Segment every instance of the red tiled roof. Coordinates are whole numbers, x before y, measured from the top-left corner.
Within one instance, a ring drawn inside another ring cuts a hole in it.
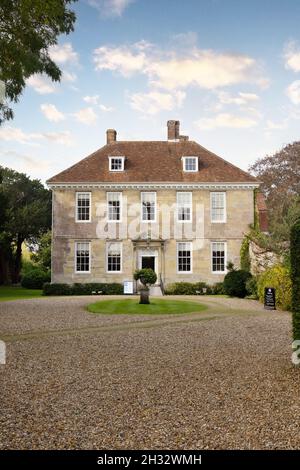
[[[195,142],[191,141],[170,142],[166,141],[116,141],[103,147],[74,165],[49,179],[47,183],[110,182],[120,183],[155,182],[181,182],[185,183],[220,182],[257,182],[256,178],[214,154]],[[184,156],[199,156],[199,172],[184,172],[181,157]],[[125,156],[125,168],[123,172],[110,172],[108,156]]]

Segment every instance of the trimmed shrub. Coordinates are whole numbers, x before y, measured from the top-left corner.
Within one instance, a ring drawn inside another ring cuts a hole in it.
[[[291,308],[292,300],[292,284],[290,276],[290,272],[288,268],[282,265],[276,265],[271,268],[267,270],[258,277],[258,294],[260,302],[264,302],[264,293],[265,287],[272,287],[276,289],[276,303],[277,307],[283,310],[288,310]]]
[[[71,284],[55,283],[51,284],[46,282],[43,289],[43,294],[46,295],[90,295],[94,292],[100,292],[104,295],[119,295],[123,294],[123,285],[118,283],[76,283],[72,285]]]
[[[214,284],[211,289],[211,293],[214,295],[223,295],[225,294],[223,282],[219,282],[215,284]]]
[[[136,280],[140,280],[143,285],[146,286],[154,285],[157,280],[157,276],[153,269],[149,268],[143,268],[145,269],[136,270],[134,274],[134,279]]]
[[[246,285],[247,280],[251,278],[251,274],[249,272],[242,270],[232,270],[225,275],[223,286],[224,284],[224,292],[228,295],[234,297],[244,298],[247,294]]]
[[[300,340],[300,220],[298,220],[293,226],[291,230],[290,241],[291,272],[292,292],[291,303],[291,307],[293,314],[292,324],[293,328],[293,340]]]
[[[46,272],[37,267],[29,270],[23,276],[21,282],[22,287],[30,289],[42,289],[44,284],[45,283],[50,281],[51,275],[50,277],[50,272]]]
[[[183,282],[179,282],[177,283],[171,284],[166,287],[165,292],[166,295],[203,295],[207,295],[212,294],[212,288],[204,282],[193,283]],[[205,294],[204,293],[203,289],[207,289],[206,290]]]
[[[49,283],[45,283],[43,287],[43,295],[49,296],[52,295],[71,295],[71,285],[62,283],[52,283],[54,284]]]
[[[257,278],[253,276],[246,281],[246,287],[247,295],[254,299],[258,299],[258,291],[257,282]]]

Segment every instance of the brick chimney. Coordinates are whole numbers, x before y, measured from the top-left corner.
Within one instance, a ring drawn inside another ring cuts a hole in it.
[[[116,142],[117,138],[117,134],[116,130],[112,129],[107,129],[106,133],[107,139],[107,144],[109,144],[115,142]]]
[[[167,123],[168,133],[168,140],[174,141],[175,140],[179,140],[180,126],[180,121],[173,120],[169,120]]]

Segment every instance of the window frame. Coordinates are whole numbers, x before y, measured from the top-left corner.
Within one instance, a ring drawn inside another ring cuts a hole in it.
[[[180,223],[192,223],[193,217],[193,194],[192,192],[184,191],[177,191],[176,196],[176,204],[177,222]],[[178,196],[181,194],[188,194],[190,197],[190,207],[189,205],[190,211],[190,219],[188,220],[179,220],[179,207]]]
[[[106,258],[105,263],[106,269],[106,273],[111,274],[119,274],[123,272],[123,245],[122,241],[114,240],[116,241],[113,240],[106,242],[106,247],[105,254]],[[116,271],[117,270],[110,271],[108,268],[108,259],[109,245],[112,244],[112,243],[121,245],[120,246],[120,270]]]
[[[112,172],[120,172],[124,171],[124,164],[125,158],[124,156],[120,156],[116,155],[117,156],[109,156],[109,171]],[[112,169],[112,160],[114,160],[115,159],[120,159],[121,161],[121,169]]]
[[[216,241],[211,241],[211,273],[214,274],[222,274],[222,275],[227,273],[227,267],[226,269],[227,263],[227,241],[221,240],[218,241],[214,240]],[[213,268],[213,245],[216,243],[220,243],[224,244],[224,271],[214,271]]]
[[[75,243],[74,258],[75,256],[74,264],[75,264],[74,268],[75,274],[90,274],[91,272],[91,266],[92,262],[91,255],[91,241],[89,240],[76,240]],[[77,245],[81,243],[87,243],[89,248],[89,270],[87,271],[78,271],[77,268]]]
[[[215,224],[216,223],[226,223],[227,221],[227,200],[226,191],[211,191],[210,194],[210,219],[211,223]],[[223,219],[217,220],[213,220],[212,216],[213,214],[213,195],[215,194],[222,194],[224,198],[224,210]]]
[[[107,216],[106,218],[108,223],[120,223],[122,222],[123,210],[123,196],[121,191],[107,191],[106,194],[106,202],[107,212]],[[109,194],[119,194],[120,196],[120,218],[118,219],[110,219],[109,217],[110,213],[109,208]]]
[[[91,221],[92,203],[92,195],[90,191],[76,191],[75,202],[75,222],[78,223],[90,223]],[[82,194],[88,194],[89,196],[89,219],[87,220],[82,220],[78,219],[78,203],[79,195]]]
[[[157,221],[157,193],[154,191],[141,191],[140,196],[141,218],[140,216],[141,222],[142,223],[156,223]],[[152,220],[144,220],[143,217],[144,212],[143,211],[143,195],[146,194],[154,194],[154,219]]]
[[[191,155],[192,156],[184,156],[182,157],[183,165],[183,170],[184,172],[193,173],[198,172],[199,164],[199,158],[200,157]],[[186,163],[188,159],[195,159],[196,163],[195,170],[187,170],[186,167]]]
[[[191,241],[177,241],[176,244],[176,268],[177,274],[193,274],[193,242]],[[190,245],[190,271],[183,271],[179,270],[179,245],[184,243],[186,243]]]

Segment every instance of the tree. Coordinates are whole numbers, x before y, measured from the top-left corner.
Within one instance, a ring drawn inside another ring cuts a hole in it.
[[[140,304],[149,304],[149,287],[155,283],[157,279],[157,275],[156,274],[152,269],[148,268],[143,268],[145,269],[136,270],[134,274],[134,279],[136,280],[140,280],[143,286],[140,290]]]
[[[293,226],[291,230],[290,239],[290,253],[292,289],[292,301],[293,323],[293,340],[300,340],[300,218]]]
[[[36,243],[41,234],[50,228],[51,224],[51,192],[45,188],[39,180],[32,180],[25,174],[16,172],[10,169],[0,167],[2,175],[1,192],[5,195],[7,203],[5,213],[6,220],[3,225],[0,241],[2,240],[2,253],[4,247],[9,253],[9,258],[11,262],[10,271],[11,279],[13,283],[19,282],[20,276],[22,249],[22,244],[26,240],[32,243]]]
[[[37,251],[33,252],[31,256],[31,259],[44,270],[50,270],[51,268],[51,230],[49,230],[41,235],[37,242],[38,246],[38,247]]]
[[[5,86],[4,95],[6,101],[17,102],[25,87],[26,79],[36,73],[44,73],[54,81],[59,81],[62,72],[51,58],[49,52],[50,46],[56,45],[59,34],[68,34],[73,31],[76,18],[75,13],[67,7],[76,0],[1,0],[0,5],[0,83]],[[13,117],[12,109],[0,98],[0,123]]]
[[[296,142],[287,145],[282,149],[274,154],[258,159],[249,169],[262,183],[261,188],[265,195],[267,200],[267,205],[269,212],[270,230],[275,239],[279,241],[288,241],[291,227],[300,214],[300,142]]]

